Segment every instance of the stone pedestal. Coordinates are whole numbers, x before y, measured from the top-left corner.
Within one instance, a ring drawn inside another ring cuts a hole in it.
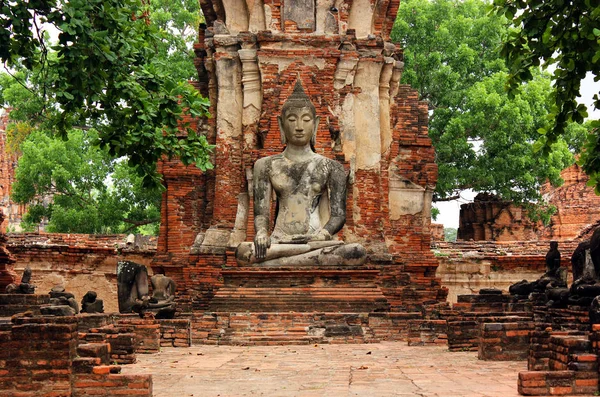
[[[377,284],[378,270],[370,270],[362,268],[351,269],[302,268],[284,267],[267,270],[260,266],[223,270],[224,284],[218,291],[210,303],[210,310],[217,312],[227,311],[236,312],[286,312],[290,311],[305,312],[347,312],[366,313],[380,311],[389,311],[390,305]]]

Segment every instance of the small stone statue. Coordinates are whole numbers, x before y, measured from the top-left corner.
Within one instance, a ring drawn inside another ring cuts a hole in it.
[[[554,241],[550,241],[550,248],[545,257],[546,271],[539,279],[533,282],[527,282],[527,279],[510,286],[509,291],[511,295],[516,295],[527,296],[533,292],[544,292],[547,290],[557,288],[567,288],[566,276],[567,274],[566,269],[560,266],[561,260],[561,255],[558,249],[558,242]]]
[[[97,298],[97,293],[94,291],[88,291],[83,297],[81,303],[81,313],[104,313],[103,300]]]
[[[65,292],[65,288],[61,285],[57,285],[50,290],[50,303],[40,307],[40,312],[44,315],[65,316],[79,314],[79,307],[72,293]]]
[[[117,269],[118,294],[119,302],[119,311],[122,313],[139,313],[141,317],[147,312],[151,312],[155,314],[155,318],[173,318],[176,311],[175,292],[176,286],[173,280],[161,274],[157,274],[151,277],[152,291],[152,296],[149,296],[148,279],[147,268],[143,265],[128,261],[118,262]]]
[[[21,281],[18,285],[13,283],[6,286],[6,293],[11,294],[34,294],[35,290],[35,285],[30,284],[32,271],[28,265],[24,270],[23,275]]]
[[[281,114],[278,118],[282,141],[286,146],[283,153],[262,158],[255,163],[253,175],[255,242],[243,242],[237,247],[236,258],[240,265],[259,263],[263,266],[302,265],[360,265],[366,261],[366,250],[359,244],[345,244],[331,239],[344,225],[346,218],[346,176],[343,166],[338,162],[313,152],[319,120],[316,110],[298,80],[293,92],[283,105]],[[277,213],[273,232],[269,233],[272,191],[277,197]]]

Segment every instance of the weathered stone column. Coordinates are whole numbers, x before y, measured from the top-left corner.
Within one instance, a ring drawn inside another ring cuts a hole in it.
[[[214,208],[211,227],[207,230],[202,244],[209,246],[229,246],[229,241],[237,216],[239,203],[248,201],[239,195],[245,192],[245,172],[242,163],[242,126],[243,104],[241,63],[238,55],[239,41],[236,37],[228,35],[217,35],[213,38],[215,47],[216,77],[218,86],[216,124],[217,133],[216,138],[215,167],[216,171],[215,196],[219,198],[219,203]]]
[[[383,229],[381,209],[380,184],[381,138],[381,118],[379,92],[379,82],[382,66],[381,58],[367,58],[359,61],[353,86],[359,90],[354,98],[353,111],[356,147],[354,168],[353,206],[354,233],[359,240],[365,239],[371,248],[381,242],[383,237]]]

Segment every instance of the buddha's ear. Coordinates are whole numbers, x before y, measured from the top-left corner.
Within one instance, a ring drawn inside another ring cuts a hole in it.
[[[277,116],[278,123],[280,131],[280,138],[283,145],[286,145],[287,142],[286,141],[285,133],[283,127],[283,121],[281,117],[282,116]]]
[[[320,116],[315,116],[314,123],[314,128],[313,133],[311,139],[311,143],[314,149],[315,146],[316,148],[316,139],[319,122],[320,120]]]

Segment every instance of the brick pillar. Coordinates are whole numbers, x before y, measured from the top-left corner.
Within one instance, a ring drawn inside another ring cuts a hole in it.
[[[10,330],[0,331],[0,396],[21,396],[26,397],[49,396],[71,396],[72,368],[72,360],[76,357],[77,337],[77,321],[75,317],[22,317],[15,319]]]

